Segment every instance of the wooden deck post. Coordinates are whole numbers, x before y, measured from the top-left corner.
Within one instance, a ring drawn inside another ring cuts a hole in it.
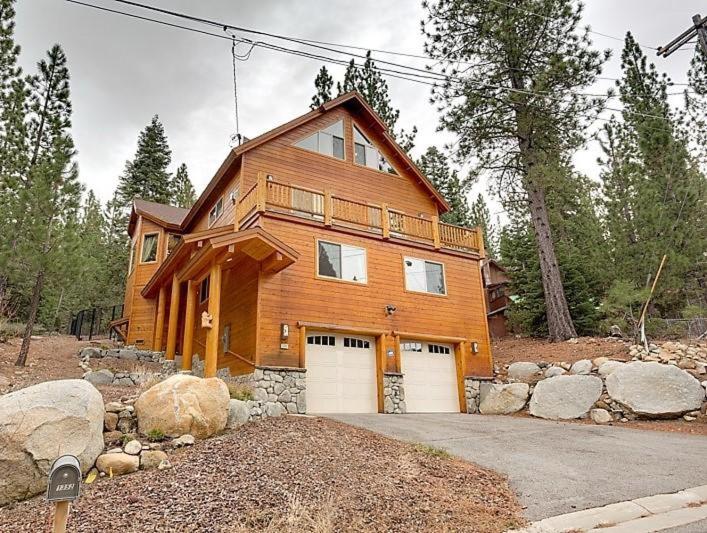
[[[207,330],[206,338],[205,361],[205,366],[204,377],[208,378],[215,377],[217,371],[220,331],[219,321],[220,317],[221,284],[222,268],[222,264],[213,264],[210,271],[209,288],[208,313],[211,315],[211,328]]]
[[[299,368],[305,368],[306,360],[306,326],[299,326]]]
[[[390,236],[390,219],[388,206],[385,202],[381,206],[381,214],[382,236],[384,239],[388,239]]]
[[[439,220],[439,216],[432,216],[432,232],[434,245],[435,249],[440,249],[441,245],[440,235]]]
[[[332,196],[330,191],[325,190],[324,197],[324,222],[325,226],[332,226]]]
[[[174,361],[176,353],[176,347],[180,299],[180,283],[176,274],[173,274],[168,326],[167,339],[167,343],[165,359]]]
[[[257,178],[256,203],[256,209],[258,212],[262,212],[266,210],[267,192],[267,183],[265,174],[262,172],[258,172]]]
[[[468,355],[469,343],[465,341],[458,343],[455,347],[455,361],[457,377],[458,393],[460,412],[465,414],[467,411],[467,406],[465,388],[465,361]]]
[[[186,304],[182,353],[182,370],[190,371],[192,368],[193,340],[196,306],[196,287],[192,280],[188,280],[187,287]]]
[[[156,319],[155,324],[155,330],[153,336],[153,344],[152,349],[155,351],[162,351],[162,346],[163,334],[165,317],[166,299],[166,288],[163,284],[159,290]]]
[[[395,364],[395,373],[402,373],[401,362],[401,355],[400,336],[395,334],[394,338],[394,342]]]

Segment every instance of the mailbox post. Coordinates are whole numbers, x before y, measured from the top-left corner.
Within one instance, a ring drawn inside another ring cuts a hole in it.
[[[53,533],[64,533],[66,528],[70,503],[79,497],[81,481],[82,479],[79,460],[74,455],[65,455],[56,459],[51,468],[49,475],[47,491],[47,501],[55,503],[55,508],[53,524]]]

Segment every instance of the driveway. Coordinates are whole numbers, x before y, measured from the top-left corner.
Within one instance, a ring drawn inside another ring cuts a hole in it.
[[[365,428],[397,439],[424,443],[444,449],[454,455],[506,474],[526,509],[526,516],[533,521],[548,517],[635,498],[670,492],[707,484],[707,437],[655,431],[638,430],[616,427],[557,422],[518,417],[453,414],[418,414],[396,415],[368,414],[338,414],[328,416],[349,424]]]

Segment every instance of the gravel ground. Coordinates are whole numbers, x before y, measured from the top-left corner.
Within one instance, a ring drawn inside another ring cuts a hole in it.
[[[592,359],[603,356],[619,360],[630,360],[629,347],[631,343],[619,340],[591,337],[579,337],[576,343],[564,342],[551,342],[545,339],[535,338],[518,338],[511,336],[494,340],[492,346],[492,351],[495,365],[500,368],[513,362],[530,361],[534,362],[545,361],[549,363],[566,362],[571,363],[583,359]]]
[[[172,454],[172,470],[144,471],[114,479],[100,479],[91,485],[84,485],[82,496],[72,508],[68,531],[97,532],[207,531],[211,532],[276,531],[446,531],[499,532],[524,524],[520,507],[504,476],[462,460],[439,455],[435,449],[420,448],[329,419],[288,416],[245,425],[235,431]],[[0,531],[27,532],[41,530],[50,521],[49,507],[41,496],[0,511]]]

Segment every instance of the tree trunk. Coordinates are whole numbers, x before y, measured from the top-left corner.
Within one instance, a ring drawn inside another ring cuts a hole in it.
[[[17,366],[25,366],[30,344],[32,334],[38,311],[39,304],[45,276],[44,269],[42,267],[37,274],[30,304],[30,311],[25,330],[19,354],[15,364]]]
[[[544,190],[535,184],[531,183],[528,188],[528,198],[533,229],[538,248],[541,273],[549,334],[551,340],[565,340],[577,336],[569,311],[560,274],[549,223]]]

